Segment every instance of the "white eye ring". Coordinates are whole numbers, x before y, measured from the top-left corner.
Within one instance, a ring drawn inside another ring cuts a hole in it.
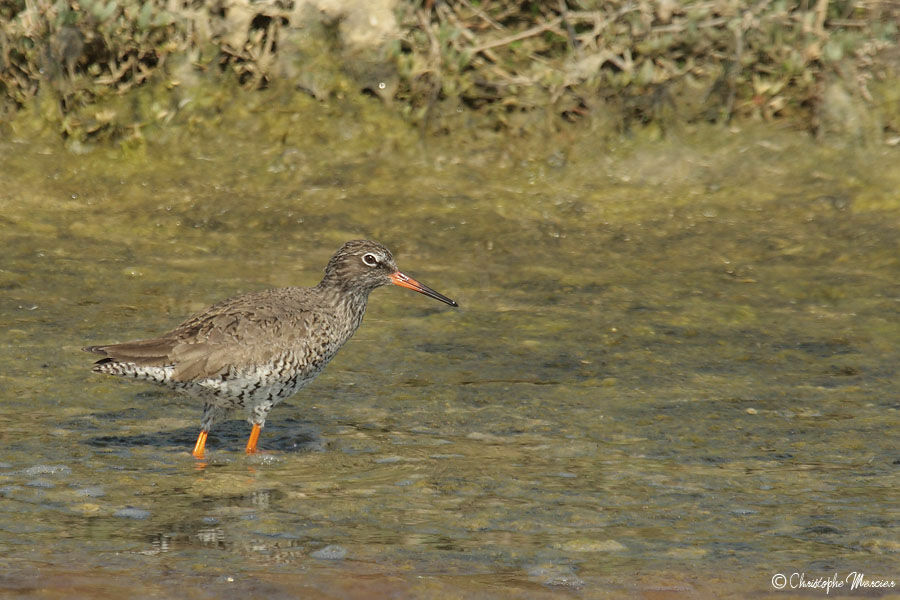
[[[373,267],[378,264],[378,258],[372,253],[367,253],[363,255],[362,259],[365,264]]]

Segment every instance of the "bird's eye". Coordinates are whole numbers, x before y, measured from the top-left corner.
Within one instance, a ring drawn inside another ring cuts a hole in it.
[[[367,253],[361,258],[366,265],[375,267],[378,263],[378,258],[372,253]]]

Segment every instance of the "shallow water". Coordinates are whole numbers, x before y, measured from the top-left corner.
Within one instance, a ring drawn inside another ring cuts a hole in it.
[[[228,131],[142,151],[98,150],[78,157],[46,143],[7,140],[0,145],[0,236],[0,320],[6,338],[0,356],[0,593],[29,597],[327,597],[742,597],[773,593],[773,574],[805,573],[806,579],[863,570],[871,578],[897,579],[897,368],[900,363],[900,151],[816,146],[798,133],[699,131],[658,143],[552,139],[541,147],[505,146],[489,139],[459,150],[397,132],[372,145],[379,132],[293,133],[284,139],[264,127],[254,132]],[[461,303],[457,310],[397,287],[375,291],[361,330],[313,384],[273,411],[261,438],[262,456],[241,454],[249,426],[237,416],[210,434],[208,462],[198,463],[189,454],[199,426],[200,407],[156,387],[94,375],[80,346],[159,334],[210,303],[236,293],[272,286],[315,284],[330,254],[346,239],[378,238],[391,248],[403,270]]]

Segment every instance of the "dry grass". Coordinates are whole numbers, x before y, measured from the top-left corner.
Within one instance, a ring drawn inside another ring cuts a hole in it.
[[[576,122],[603,111],[619,128],[641,123],[702,120],[725,121],[737,117],[792,118],[814,129],[821,124],[824,93],[830,81],[839,80],[845,95],[862,102],[873,102],[871,83],[898,76],[896,62],[884,57],[896,56],[900,3],[889,0],[806,1],[658,0],[551,0],[539,3],[511,0],[392,0],[396,25],[372,48],[353,47],[344,23],[354,20],[353,10],[365,10],[366,3],[347,3],[341,10],[320,10],[311,2],[280,0],[214,2],[107,0],[0,0],[0,117],[8,119],[46,92],[43,113],[65,135],[79,137],[118,137],[124,131],[115,111],[103,111],[104,101],[153,80],[167,86],[189,85],[193,76],[222,77],[256,90],[286,81],[322,100],[349,90],[367,90],[398,106],[410,120],[438,132],[444,115],[461,108],[476,112],[498,128],[525,132],[536,122]],[[75,118],[87,107],[99,107],[91,119]],[[887,119],[881,127],[896,137],[895,121]]]

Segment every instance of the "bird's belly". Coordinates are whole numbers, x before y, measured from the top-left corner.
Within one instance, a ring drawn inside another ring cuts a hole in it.
[[[188,383],[182,390],[192,395],[201,396],[205,400],[223,408],[250,407],[265,403],[273,405],[289,397],[304,387],[321,372],[331,356],[324,356],[317,360],[295,361],[289,354],[268,364],[239,367],[231,367],[223,375],[196,380]]]
[[[224,376],[203,379],[192,383],[184,390],[193,395],[201,396],[214,404],[225,407],[250,406],[263,402],[277,402],[287,398],[306,386],[322,369],[308,370],[287,375],[279,372],[267,366],[250,371],[231,371]]]

